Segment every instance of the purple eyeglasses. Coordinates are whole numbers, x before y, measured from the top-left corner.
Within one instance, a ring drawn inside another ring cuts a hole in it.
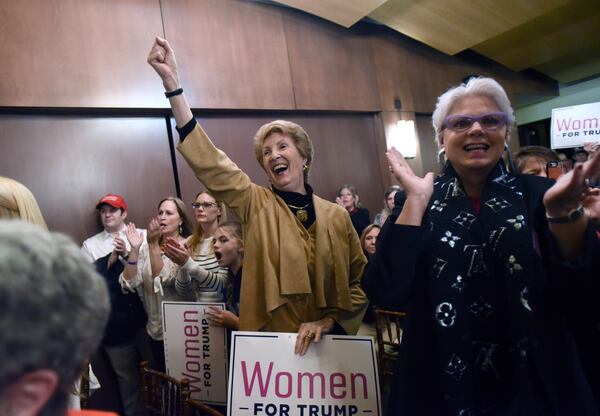
[[[493,113],[488,113],[478,116],[456,115],[449,115],[445,118],[444,123],[445,127],[456,132],[460,132],[468,130],[477,121],[484,130],[495,130],[507,124],[508,122],[508,115],[504,112],[491,112]]]

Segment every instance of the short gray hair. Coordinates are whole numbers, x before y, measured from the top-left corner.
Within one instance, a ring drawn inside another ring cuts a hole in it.
[[[61,234],[48,232],[35,225],[18,220],[0,220],[0,297],[3,303],[0,319],[0,331],[2,338],[0,345],[0,356],[3,360],[0,370],[0,392],[9,386],[12,382],[28,372],[45,369],[55,372],[60,380],[57,389],[41,414],[58,414],[66,410],[68,395],[83,367],[101,340],[110,310],[109,298],[106,283],[71,239]]]
[[[439,145],[444,125],[444,120],[449,113],[453,105],[459,100],[466,97],[483,96],[490,98],[497,104],[500,110],[508,115],[507,133],[510,133],[511,128],[515,123],[515,117],[513,109],[506,93],[502,86],[495,79],[484,77],[474,77],[467,82],[450,89],[438,97],[436,107],[432,116],[432,124],[435,131],[435,137],[436,141]]]

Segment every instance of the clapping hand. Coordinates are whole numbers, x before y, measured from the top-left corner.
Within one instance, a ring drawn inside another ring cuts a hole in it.
[[[125,243],[120,237],[116,236],[113,243],[113,250],[110,255],[108,260],[107,267],[109,269],[115,264],[119,257],[119,256],[123,257],[127,257],[127,251]]]
[[[126,228],[125,232],[128,240],[133,250],[139,250],[143,242],[143,233],[138,231],[137,231],[136,227],[134,223],[129,223]]]
[[[433,192],[433,187],[434,175],[431,171],[422,178],[416,175],[402,154],[396,149],[393,147],[386,152],[386,154],[391,172],[392,172],[405,191],[408,199],[410,197],[418,197],[428,202]]]
[[[162,248],[165,255],[172,261],[180,266],[182,266],[187,262],[190,257],[188,248],[186,244],[182,245],[176,239],[172,237],[168,237],[165,241]]]
[[[597,218],[600,214],[596,195],[589,186],[589,183],[597,181],[600,174],[600,152],[597,152],[593,158],[577,166],[572,170],[558,178],[556,182],[544,195],[543,201],[547,214],[551,217],[561,217],[566,215],[581,204],[585,206],[587,215]]]
[[[159,244],[160,238],[162,234],[161,227],[160,229],[160,224],[157,218],[153,218],[150,222],[147,229],[147,240],[148,244]]]
[[[403,209],[396,221],[397,224],[401,224],[419,226],[433,192],[434,174],[431,172],[427,173],[423,178],[416,175],[401,153],[393,147],[385,153],[386,154],[391,171],[394,175],[405,191],[407,196]]]

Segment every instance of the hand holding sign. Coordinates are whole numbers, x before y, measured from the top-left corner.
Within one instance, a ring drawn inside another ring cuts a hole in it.
[[[206,312],[207,319],[211,325],[213,325],[236,330],[239,328],[239,318],[235,314],[230,311],[212,306],[211,305]]]
[[[325,317],[317,321],[301,324],[298,333],[295,345],[294,353],[301,356],[305,355],[312,341],[317,342],[321,340],[322,335],[329,333],[333,329],[335,322],[331,317]]]

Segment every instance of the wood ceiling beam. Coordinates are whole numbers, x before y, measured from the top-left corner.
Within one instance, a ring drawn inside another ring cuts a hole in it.
[[[295,8],[333,22],[348,28],[350,27],[377,8],[388,0],[277,0],[276,2]]]

